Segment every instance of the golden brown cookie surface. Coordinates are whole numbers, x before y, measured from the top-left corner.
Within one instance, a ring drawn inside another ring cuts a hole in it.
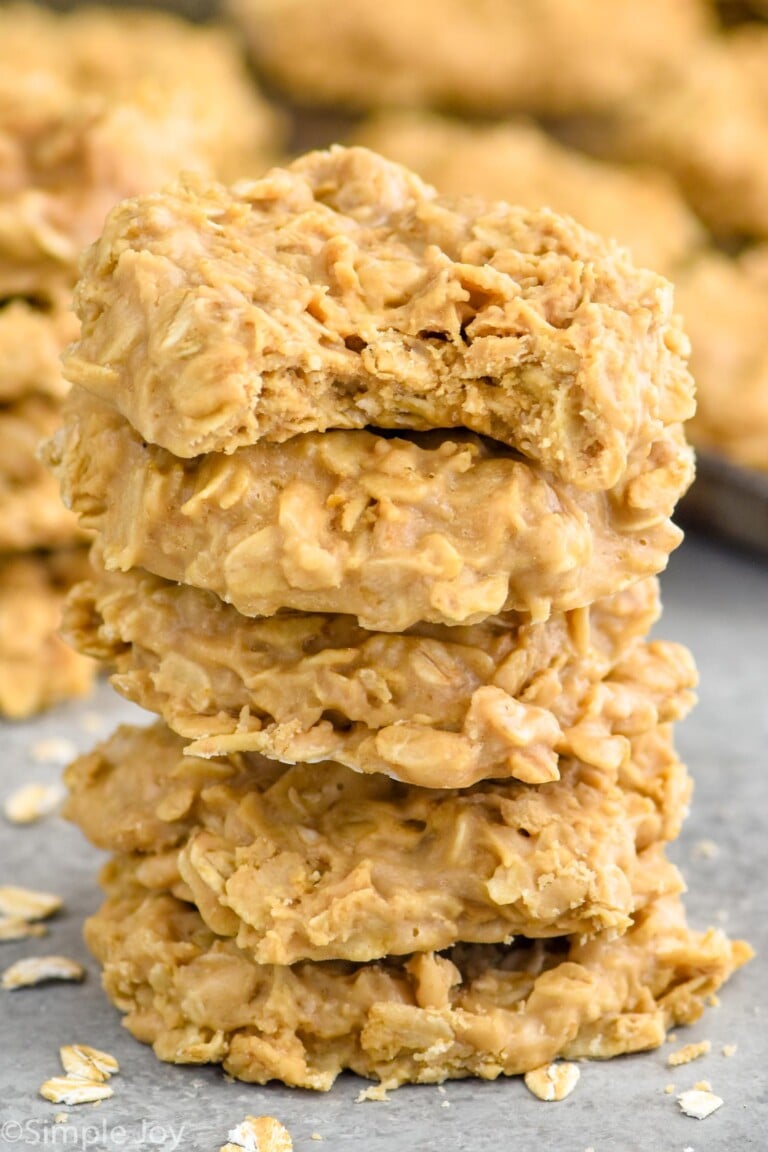
[[[703,229],[668,176],[657,171],[597,161],[564,146],[529,121],[519,120],[496,125],[466,124],[431,114],[384,113],[363,124],[355,135],[355,141],[413,169],[446,196],[479,195],[489,202],[500,200],[534,209],[545,205],[577,220],[592,231],[627,246],[638,264],[673,276],[675,266],[705,242]]]
[[[183,743],[160,724],[148,729],[123,729],[67,769],[68,814],[99,847],[135,853],[130,867],[147,887],[167,887],[195,904],[211,930],[233,939],[261,963],[290,964],[302,959],[363,961],[415,951],[441,950],[460,941],[498,943],[513,935],[540,937],[626,931],[636,910],[661,894],[681,891],[680,874],[663,859],[662,843],[675,829],[691,788],[684,769],[675,756],[668,727],[648,732],[630,740],[626,768],[600,770],[575,759],[563,760],[560,781],[534,788],[509,781],[485,783],[463,791],[406,787],[381,775],[365,776],[333,763],[290,767],[252,755],[205,761],[182,755]]]
[[[728,942],[721,932],[696,933],[687,928],[681,904],[673,897],[659,901],[637,915],[635,926],[622,938],[579,943],[577,938],[525,947],[462,946],[440,957],[432,953],[362,965],[334,962],[275,967],[258,965],[232,942],[211,934],[192,905],[132,886],[115,865],[108,877],[111,898],[85,926],[88,944],[104,968],[104,987],[135,1037],[152,1045],[159,1058],[178,1063],[220,1063],[235,1077],[260,1084],[276,1078],[290,1085],[327,1090],[345,1067],[393,1086],[410,1081],[430,1083],[471,1075],[488,1079],[522,1073],[559,1056],[604,1058],[660,1045],[670,1025],[692,1022],[701,1015],[708,997],[751,955],[748,945]]]
[[[306,156],[254,183],[242,182],[233,189],[190,181],[118,207],[85,260],[76,298],[83,333],[64,363],[67,378],[116,405],[142,436],[182,457],[333,428],[431,429],[462,426],[507,444],[562,479],[588,491],[612,488],[655,446],[663,455],[678,423],[693,411],[692,384],[684,363],[689,348],[673,309],[671,285],[651,272],[635,269],[626,253],[553,213],[441,199],[410,172],[363,149],[336,148]]]
[[[218,452],[184,461],[147,442],[111,407],[76,389],[67,401],[64,427],[48,445],[47,459],[62,482],[62,495],[85,529],[98,531],[104,565],[122,570],[134,567],[217,594],[247,616],[268,616],[280,609],[352,614],[368,629],[399,632],[420,621],[469,625],[505,610],[527,611],[540,621],[552,611],[575,609],[662,569],[681,535],[667,517],[691,477],[691,455],[679,428],[633,464],[624,487],[608,493],[586,492],[551,478],[541,469],[515,458],[506,448],[466,433],[432,433],[407,439],[355,430],[297,435],[280,444],[262,441],[227,455]]]
[[[579,612],[558,614],[538,626],[513,613],[469,628],[417,625],[405,635],[366,631],[349,616],[282,614],[271,619],[248,619],[210,595],[138,572],[106,574],[102,572],[69,596],[64,633],[77,648],[118,669],[112,681],[122,694],[158,714],[191,743],[190,751],[207,755],[251,750],[291,763],[334,759],[361,772],[381,772],[420,786],[466,786],[485,778],[513,777],[533,784],[557,778],[559,757],[573,754],[602,767],[619,764],[628,752],[625,736],[680,717],[690,706],[696,675],[688,653],[677,644],[639,642],[657,614],[655,580],[646,582]]]

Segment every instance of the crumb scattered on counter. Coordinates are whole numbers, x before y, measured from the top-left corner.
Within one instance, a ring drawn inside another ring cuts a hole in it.
[[[54,813],[62,803],[65,793],[63,785],[56,783],[52,784],[30,783],[14,791],[5,801],[3,808],[4,817],[11,823],[22,825],[34,823]]]
[[[371,1101],[385,1102],[389,1100],[387,1088],[384,1083],[378,1083],[370,1086],[359,1091],[354,1103],[359,1103]]]
[[[292,1152],[293,1144],[291,1136],[282,1123],[273,1117],[263,1115],[258,1117],[248,1116],[228,1133],[228,1142],[220,1147],[220,1152]]]
[[[44,1082],[39,1091],[40,1095],[51,1102],[68,1105],[89,1104],[96,1106],[113,1095],[113,1088],[106,1082],[120,1070],[118,1061],[108,1053],[90,1046],[77,1044],[62,1046],[58,1051],[66,1075],[54,1077]],[[55,1124],[66,1123],[68,1119],[67,1113],[58,1113],[55,1118]]]
[[[710,1091],[693,1088],[678,1095],[677,1100],[682,1112],[687,1116],[698,1119],[704,1119],[722,1106],[724,1101]]]
[[[64,738],[53,738],[37,741],[30,749],[30,753],[33,759],[40,762],[47,762],[65,764],[77,756],[77,747],[71,740]]]
[[[524,1081],[527,1088],[540,1099],[547,1102],[563,1100],[572,1093],[580,1077],[580,1070],[576,1064],[565,1062],[548,1064],[525,1074]]]
[[[51,956],[21,958],[3,971],[1,983],[3,989],[11,991],[32,987],[52,981],[79,982],[85,978],[85,970],[80,963],[64,956],[51,955]]]
[[[687,1064],[707,1054],[711,1051],[711,1044],[709,1040],[705,1040],[695,1043],[690,1043],[670,1054],[667,1059],[667,1065],[674,1067]]]

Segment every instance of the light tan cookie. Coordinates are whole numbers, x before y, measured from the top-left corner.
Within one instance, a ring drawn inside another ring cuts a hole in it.
[[[708,4],[699,0],[647,0],[642,6],[614,0],[446,0],[395,0],[380,6],[365,0],[229,0],[228,9],[242,26],[259,67],[295,99],[353,107],[435,105],[488,113],[518,109],[558,115],[613,108],[619,101],[652,88],[688,55],[692,47],[715,23]]]
[[[76,517],[62,504],[57,480],[36,456],[41,441],[58,427],[60,411],[59,401],[36,395],[30,395],[9,405],[0,405],[0,552],[65,546],[86,539],[85,535],[78,526]]]
[[[79,516],[83,528],[98,532],[104,565],[121,570],[139,566],[157,575],[215,593],[247,616],[270,616],[280,609],[353,614],[368,630],[401,631],[420,621],[470,625],[504,610],[526,611],[539,621],[552,612],[580,607],[662,569],[681,535],[668,518],[691,476],[691,454],[679,430],[631,468],[625,487],[609,493],[587,492],[552,478],[501,446],[467,433],[444,432],[393,438],[360,430],[302,434],[279,444],[263,441],[228,455],[216,453],[185,461],[145,441],[113,408],[76,388],[65,404],[64,426],[46,448],[46,458],[61,481],[64,500]]]
[[[162,13],[134,13],[95,8],[62,16],[33,5],[11,4],[0,11],[0,296],[42,294],[55,281],[61,289],[74,282],[79,251],[97,236],[109,208],[121,198],[164,185],[184,169],[231,178],[260,171],[274,142],[275,122],[247,76],[234,39],[221,29],[199,28]]]
[[[637,914],[635,926],[622,938],[580,942],[578,937],[498,948],[492,945],[460,946],[441,956],[429,953],[365,964],[306,962],[292,966],[259,966],[232,942],[209,932],[194,907],[166,895],[149,894],[121,879],[119,865],[112,870],[110,899],[86,924],[87,943],[104,968],[103,984],[135,1038],[152,1045],[158,1058],[177,1063],[221,1063],[229,1074],[259,1084],[275,1079],[294,1085],[326,1091],[345,1067],[393,1087],[408,1081],[431,1083],[471,1075],[487,1079],[529,1071],[558,1057],[603,1058],[660,1046],[669,1027],[695,1021],[719,986],[752,954],[747,944],[729,942],[720,931],[691,932],[677,898],[665,898]]]
[[[535,788],[511,782],[490,782],[465,791],[406,788],[383,776],[363,776],[337,764],[289,767],[255,756],[235,756],[210,762],[183,755],[183,742],[159,724],[150,729],[123,729],[66,770],[70,794],[66,812],[100,848],[136,852],[131,866],[143,884],[168,888],[196,905],[207,925],[220,936],[231,937],[261,963],[290,964],[303,959],[367,961],[389,955],[444,949],[458,942],[499,943],[516,934],[535,937],[627,931],[634,912],[662,894],[681,891],[683,879],[663,858],[662,837],[688,802],[690,787],[683,767],[675,757],[668,729],[637,739],[637,754],[629,752],[635,772],[647,774],[646,792],[662,788],[662,810],[650,795],[622,788],[617,771],[599,770],[575,759],[563,762],[560,782]]]
[[[638,264],[672,275],[676,266],[704,243],[704,230],[669,177],[651,169],[632,168],[595,160],[562,145],[530,121],[520,120],[495,125],[467,124],[431,114],[384,113],[363,124],[353,139],[412,169],[447,196],[478,195],[490,202],[501,200],[535,209],[544,206],[574,218],[593,231],[627,246]]]
[[[15,719],[26,717],[61,700],[82,695],[90,688],[97,664],[69,648],[57,635],[65,592],[87,572],[87,559],[84,549],[57,553],[16,556],[0,555],[0,715]]]
[[[112,682],[123,695],[160,715],[202,755],[254,750],[288,763],[332,759],[362,772],[381,772],[421,786],[465,787],[480,779],[514,777],[533,784],[557,778],[559,757],[574,754],[601,767],[622,762],[628,752],[625,736],[680,717],[691,704],[696,672],[687,652],[676,644],[638,642],[656,617],[656,581],[646,581],[594,606],[535,625],[513,613],[470,628],[417,625],[406,635],[367,632],[349,616],[283,614],[269,619],[248,619],[213,596],[136,571],[100,575],[78,587],[69,599],[63,632],[73,646],[117,669]]]
[[[687,58],[685,71],[673,85],[661,86],[626,110],[602,139],[592,140],[601,150],[638,162],[654,164],[673,175],[689,202],[705,222],[718,234],[768,238],[768,155],[763,145],[768,135],[768,28],[749,23],[724,34]]]
[[[65,346],[76,337],[78,330],[77,320],[63,301],[50,310],[35,306],[24,300],[14,299],[0,305],[0,405],[11,403],[31,395],[45,396],[54,399],[62,398],[68,389],[62,374],[60,358]]]
[[[416,176],[366,150],[337,148],[310,154],[256,182],[243,182],[232,189],[193,180],[117,207],[84,262],[75,301],[84,329],[64,365],[67,378],[116,405],[143,437],[182,457],[330,428],[442,428],[464,426],[508,444],[556,476],[587,491],[614,488],[650,453],[679,454],[674,428],[693,411],[692,383],[684,362],[688,346],[673,309],[672,287],[662,278],[633,266],[625,252],[553,213],[439,198]]]
[[[689,428],[691,437],[697,445],[720,453],[740,465],[768,472],[768,330],[765,325],[768,312],[768,262],[767,249],[749,254],[738,261],[717,253],[700,258],[682,273],[678,282],[678,301],[692,340],[692,365],[697,383],[697,413]]]

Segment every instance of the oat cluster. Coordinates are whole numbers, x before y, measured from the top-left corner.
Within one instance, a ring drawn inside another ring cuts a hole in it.
[[[666,281],[558,214],[441,197],[408,171],[363,148],[333,148],[232,187],[192,179],[117,207],[85,259],[76,298],[82,333],[65,360],[74,388],[46,455],[81,526],[94,534],[91,576],[69,595],[65,631],[80,650],[112,666],[114,687],[161,717],[151,728],[122,728],[67,770],[68,814],[111,859],[102,876],[108,900],[87,925],[87,938],[129,1029],[166,1061],[219,1063],[240,1079],[326,1089],[347,1068],[384,1085],[527,1073],[537,1096],[558,1101],[575,1088],[579,1070],[556,1060],[606,1057],[660,1045],[670,1025],[693,1021],[750,950],[718,933],[689,930],[680,899],[683,879],[664,854],[686,814],[691,785],[674,749],[673,724],[692,706],[696,672],[685,648],[647,635],[660,610],[656,577],[680,537],[669,517],[692,472],[681,424],[693,408],[686,345]]]

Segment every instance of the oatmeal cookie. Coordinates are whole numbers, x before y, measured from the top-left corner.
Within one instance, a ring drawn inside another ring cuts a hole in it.
[[[697,445],[720,453],[743,466],[768,472],[768,335],[765,319],[768,314],[768,251],[767,247],[763,252],[756,250],[737,260],[715,253],[700,258],[682,273],[678,285],[678,301],[692,339],[692,362],[698,387],[697,413],[689,428],[691,438]]]
[[[544,205],[578,220],[581,224],[628,247],[637,263],[672,276],[677,265],[704,244],[705,232],[669,176],[655,170],[625,167],[593,159],[562,145],[530,121],[520,120],[494,125],[468,124],[434,115],[389,112],[372,119],[355,132],[355,141],[413,169],[447,196],[478,195],[490,202],[500,200],[533,208]]]
[[[189,180],[158,194],[123,203],[111,212],[102,236],[85,257],[75,301],[83,333],[64,363],[67,378],[115,405],[145,439],[183,457],[333,428],[431,429],[463,426],[505,443],[567,482],[589,491],[608,490],[624,482],[628,468],[655,451],[678,454],[674,430],[693,410],[692,382],[685,365],[688,345],[674,313],[671,285],[651,272],[634,268],[627,253],[551,212],[444,199],[406,170],[364,149],[337,147],[298,159],[288,168],[231,188]]]
[[[251,754],[206,761],[183,755],[183,742],[160,723],[150,729],[124,728],[68,768],[68,814],[100,848],[136,853],[126,864],[147,887],[167,888],[196,905],[207,925],[220,936],[233,938],[260,963],[290,964],[303,959],[364,961],[416,951],[441,950],[458,942],[499,943],[513,934],[537,937],[626,931],[636,910],[662,894],[682,890],[680,873],[663,859],[664,833],[675,830],[690,794],[688,777],[674,753],[668,727],[635,739],[629,759],[644,791],[622,786],[621,773],[599,770],[575,759],[564,762],[560,781],[535,788],[508,781],[487,783],[460,791],[405,787],[383,776],[365,776],[336,764],[289,767]]]
[[[365,0],[228,0],[228,10],[243,28],[259,68],[295,100],[352,107],[435,105],[488,114],[516,109],[558,115],[609,110],[632,94],[645,92],[678,67],[696,42],[716,25],[707,0],[646,0],[643,5],[607,0],[441,0],[392,0],[384,6]]]
[[[662,569],[681,534],[667,517],[691,476],[691,454],[680,432],[655,447],[651,456],[631,465],[623,491],[587,492],[549,477],[542,469],[515,458],[506,448],[468,433],[449,432],[393,437],[360,430],[302,434],[279,445],[265,440],[229,455],[213,453],[186,461],[146,442],[113,408],[76,388],[65,404],[65,423],[46,448],[45,457],[61,481],[64,500],[78,515],[83,528],[98,532],[104,564],[111,569],[144,568],[158,576],[213,592],[248,616],[269,616],[282,609],[355,615],[365,629],[401,632],[419,621],[470,625],[505,610],[525,611],[541,621],[552,611],[579,608]]]
[[[13,299],[0,304],[0,406],[9,404],[34,394],[60,400],[68,390],[62,374],[60,358],[65,346],[76,337],[78,330],[77,320],[63,301],[49,310],[24,299]]]
[[[656,165],[672,174],[695,211],[717,234],[768,238],[768,155],[762,144],[768,137],[768,28],[749,23],[725,33],[691,56],[683,74],[672,86],[662,86],[626,109],[605,132],[586,142],[607,154]]]
[[[431,1083],[471,1075],[488,1079],[525,1072],[557,1058],[604,1058],[660,1046],[669,1027],[697,1020],[712,995],[752,953],[746,943],[728,941],[720,931],[694,932],[687,927],[682,906],[675,896],[663,898],[637,913],[633,927],[621,938],[583,941],[578,936],[508,945],[461,945],[440,956],[430,952],[364,964],[334,961],[283,966],[259,965],[232,941],[210,932],[194,907],[167,894],[148,893],[122,877],[118,864],[109,878],[110,899],[86,924],[86,940],[103,967],[104,990],[125,1016],[125,1025],[136,1038],[151,1045],[159,1059],[177,1063],[220,1063],[233,1077],[260,1084],[276,1079],[291,1085],[327,1091],[344,1068],[393,1086],[407,1082]]]
[[[468,628],[418,625],[405,634],[367,632],[346,615],[283,614],[267,619],[248,619],[211,595],[136,571],[106,574],[104,570],[72,591],[65,614],[64,635],[76,648],[118,669],[111,682],[128,698],[157,713],[191,744],[188,751],[205,755],[251,750],[288,763],[331,759],[363,772],[380,772],[420,786],[466,787],[481,779],[513,777],[533,784],[557,778],[559,757],[575,754],[600,768],[621,763],[628,753],[627,735],[681,717],[692,703],[695,669],[687,651],[677,644],[639,642],[657,614],[656,582],[649,579],[589,608],[551,616],[546,623],[532,624],[524,615],[511,613]]]
[[[85,694],[91,685],[96,669],[95,662],[69,648],[58,636],[62,602],[67,589],[88,571],[86,550],[78,550],[27,554],[22,556],[0,555],[0,715],[14,719],[25,718],[61,700]]]
[[[0,8],[0,297],[41,294],[53,281],[60,290],[74,282],[80,249],[97,236],[107,212],[119,199],[164,185],[184,169],[227,178],[260,172],[273,145],[275,123],[247,76],[235,42],[224,30],[195,27],[168,15],[88,8],[64,16],[33,5],[11,5]]]
[[[42,396],[30,395],[9,405],[0,405],[0,552],[65,546],[86,538],[75,517],[62,503],[57,480],[35,455],[41,439],[51,434],[59,425],[59,402]]]

